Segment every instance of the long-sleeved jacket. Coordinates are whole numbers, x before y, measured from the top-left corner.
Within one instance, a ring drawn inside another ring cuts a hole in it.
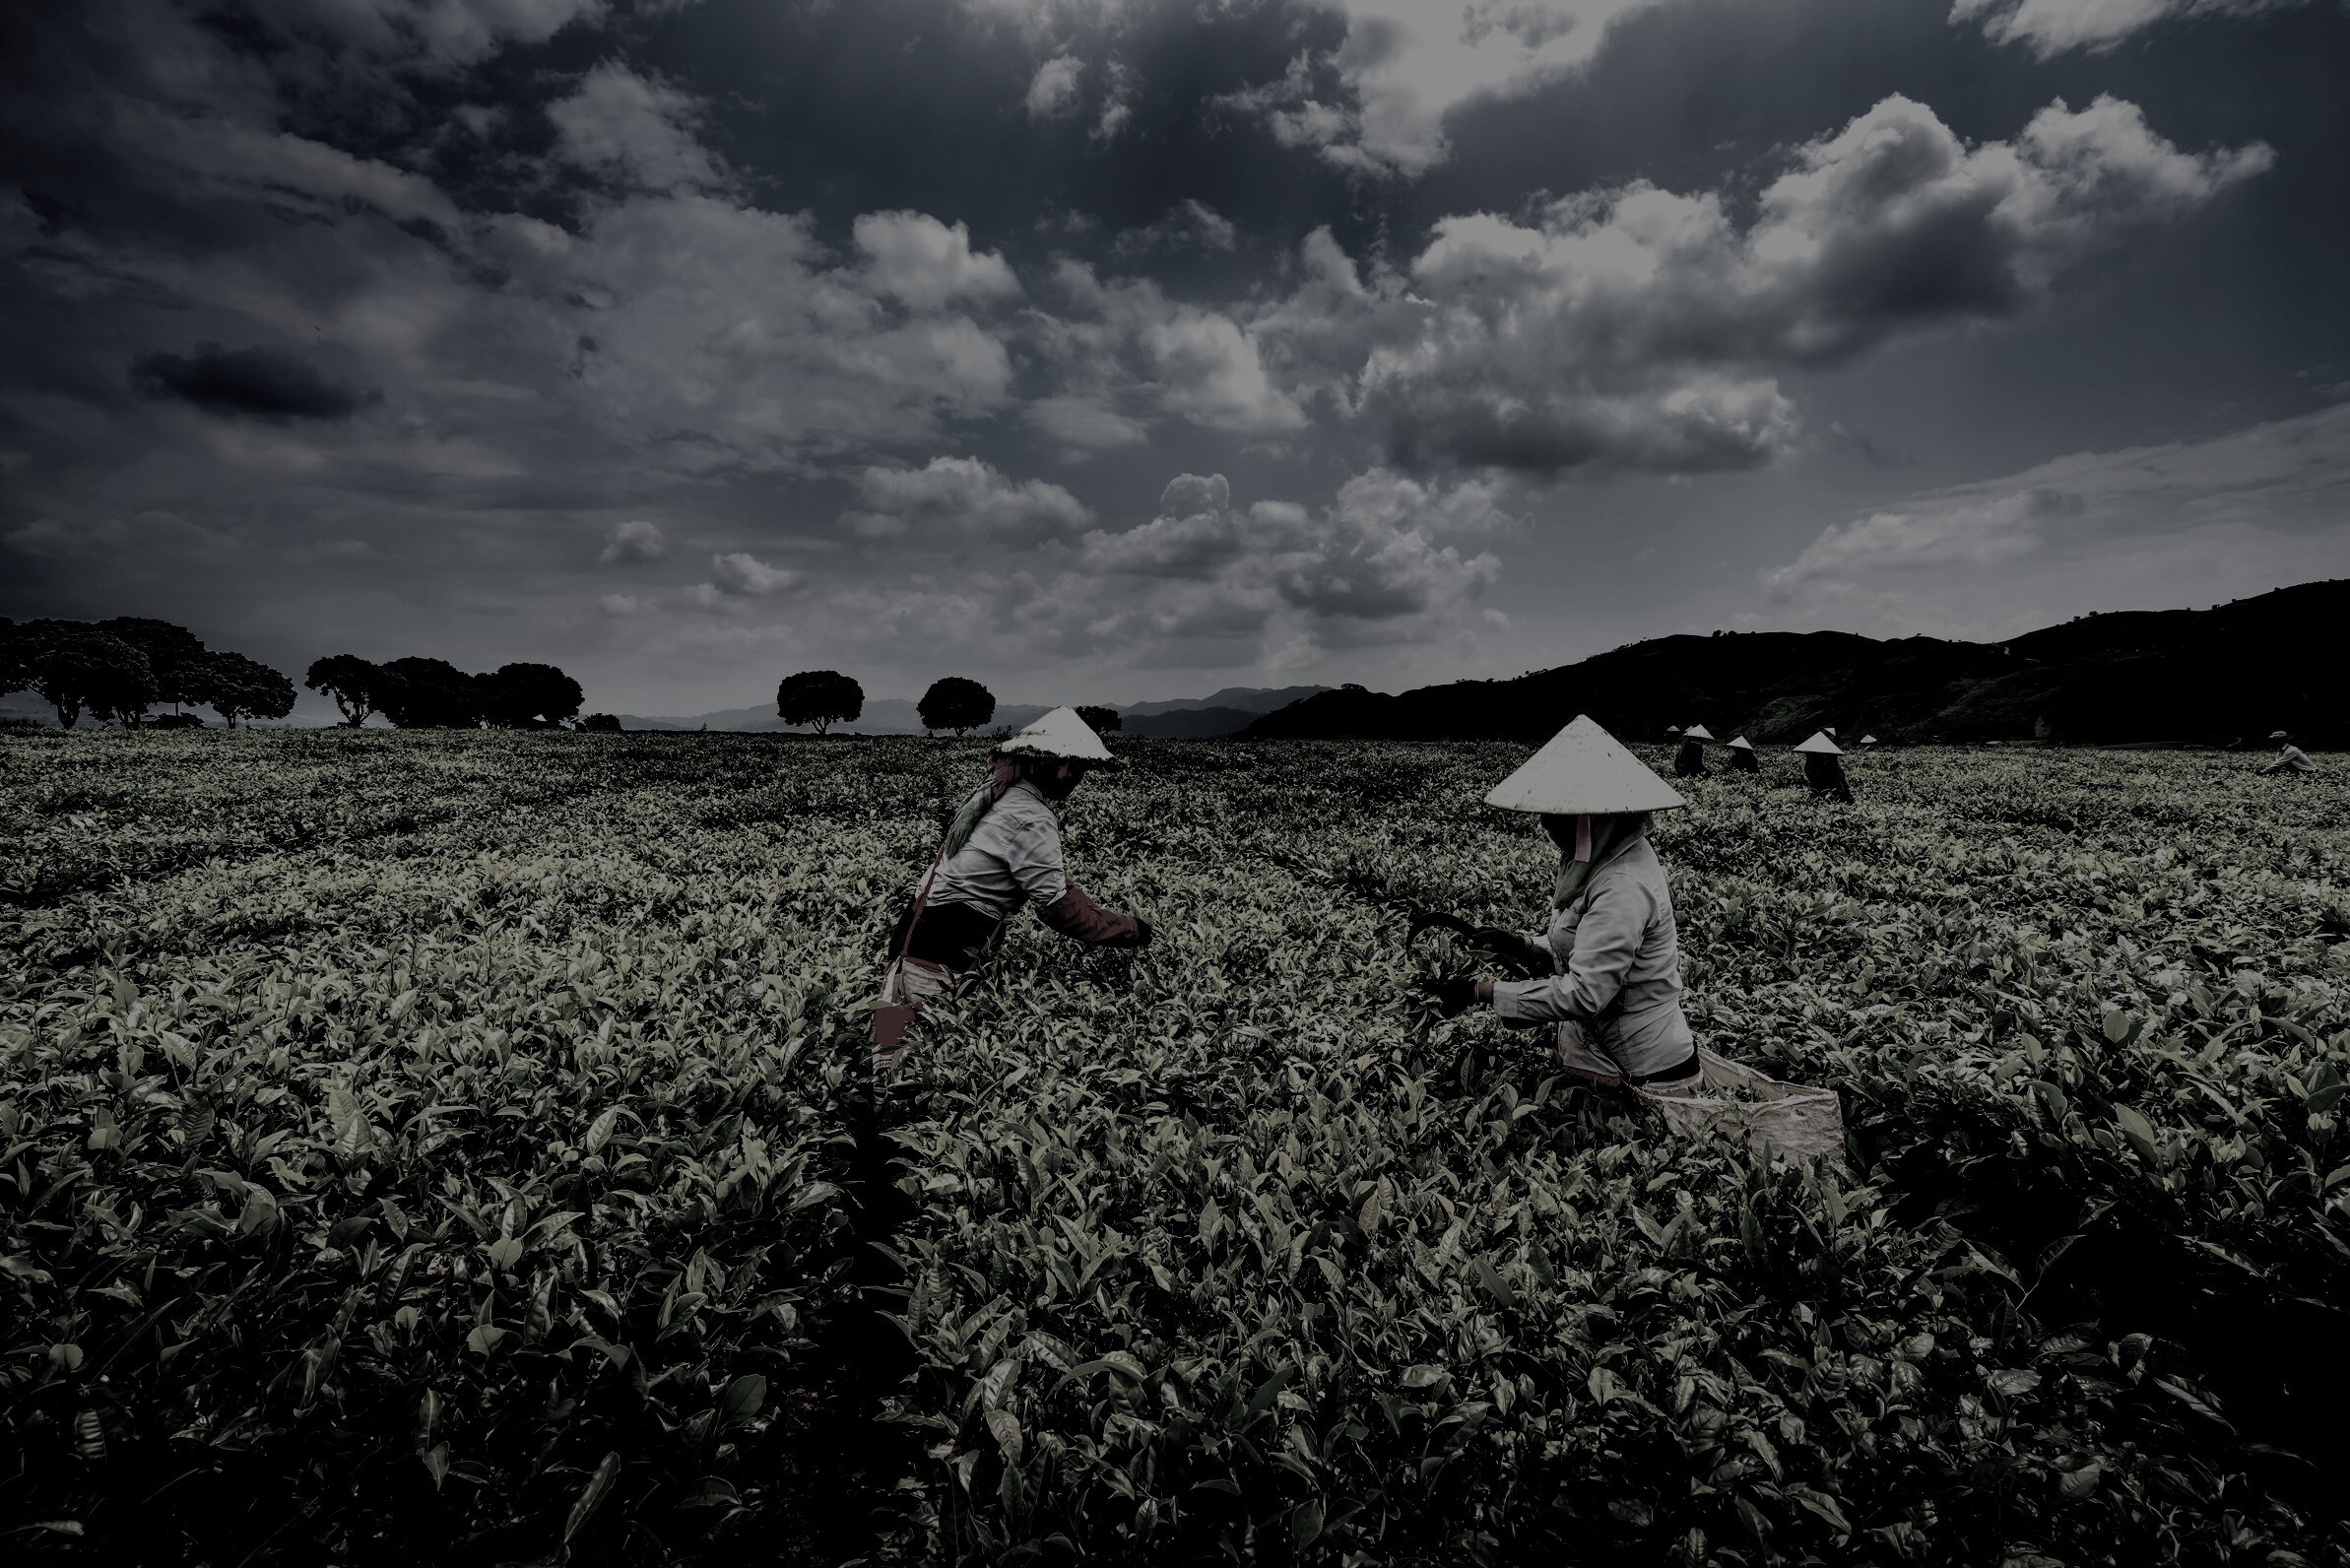
[[[1524,933],[1532,950],[1546,951],[1558,972],[1551,978],[1495,984],[1494,1007],[1503,1019],[1522,1022],[1557,1021],[1562,1053],[1570,1065],[1642,1077],[1671,1068],[1689,1057],[1694,1043],[1682,1012],[1676,925],[1663,866],[1645,837],[1595,873],[1581,893],[1554,914],[1546,933]],[[1595,1057],[1589,1065],[1575,1061],[1578,1055]]]
[[[1025,903],[1033,903],[1046,926],[1090,946],[1131,945],[1140,939],[1140,925],[1134,918],[1098,904],[1066,876],[1058,817],[1034,783],[1024,779],[1012,785],[984,814],[963,848],[940,866],[932,880],[924,928],[936,922],[952,951],[938,954],[940,961],[966,962],[977,954],[972,943]],[[914,943],[926,956],[932,944],[919,932]]]
[[[2273,773],[2281,771],[2315,771],[2315,765],[2305,752],[2291,743],[2285,743],[2275,759],[2266,767],[2262,769],[2262,773]]]
[[[1838,755],[1807,751],[1803,761],[1806,784],[1815,794],[1824,795],[1848,804],[1853,803],[1854,797]]]

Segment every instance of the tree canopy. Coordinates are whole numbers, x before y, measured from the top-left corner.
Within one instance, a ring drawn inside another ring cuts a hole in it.
[[[440,659],[411,656],[386,662],[380,669],[390,682],[379,694],[379,706],[395,726],[402,728],[479,728],[487,713],[483,679],[473,676]]]
[[[282,719],[292,712],[296,695],[293,682],[281,672],[231,650],[209,654],[193,677],[200,684],[196,688],[198,698],[216,709],[231,729],[240,717]]]
[[[947,677],[934,682],[917,704],[918,715],[925,728],[932,731],[950,730],[961,736],[984,726],[992,719],[996,704],[994,694],[977,682],[963,677]]]
[[[827,733],[830,723],[856,721],[862,714],[864,695],[860,683],[833,670],[803,671],[784,678],[777,689],[777,716],[789,725],[814,727],[819,735]]]
[[[1114,733],[1122,729],[1122,716],[1116,708],[1102,705],[1080,705],[1076,708],[1077,715],[1098,734]]]
[[[310,689],[326,693],[335,701],[349,727],[362,726],[367,718],[382,709],[392,682],[379,665],[349,653],[321,657],[310,664],[303,683]]]
[[[147,662],[156,686],[155,701],[178,704],[210,702],[206,689],[210,652],[203,641],[186,627],[151,618],[117,617],[96,622],[95,629],[116,637],[141,653]]]
[[[555,666],[537,663],[508,663],[490,675],[475,678],[486,718],[494,725],[507,728],[555,727],[578,714],[585,698],[579,683]]]
[[[81,621],[35,620],[9,627],[0,656],[0,674],[5,674],[11,689],[32,688],[56,709],[60,726],[71,729],[85,710],[98,717],[133,722],[158,695],[158,685],[146,656],[126,640]]]

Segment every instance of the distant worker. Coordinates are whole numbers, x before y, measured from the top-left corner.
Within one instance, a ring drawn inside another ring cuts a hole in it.
[[[1871,734],[1864,734],[1859,743],[1863,751],[1871,750],[1879,744],[1877,738]]]
[[[1552,971],[1551,977],[1525,981],[1446,980],[1433,987],[1438,1006],[1449,1016],[1488,1004],[1504,1021],[1554,1025],[1558,1058],[1570,1077],[1600,1088],[1683,1080],[1699,1072],[1699,1059],[1680,1002],[1681,987],[1676,926],[1665,871],[1648,839],[1653,813],[1685,806],[1681,797],[1586,715],[1579,717],[1484,798],[1489,806],[1537,814],[1562,856],[1553,890],[1553,912],[1544,932],[1481,928],[1469,939],[1475,947]]]
[[[1676,777],[1706,776],[1707,771],[1703,748],[1704,744],[1714,739],[1701,723],[1682,732],[1682,740],[1674,760],[1673,770]]]
[[[2276,758],[2261,770],[2263,775],[2281,772],[2306,772],[2315,770],[2315,764],[2302,750],[2292,743],[2286,730],[2276,730],[2267,738],[2281,747]]]
[[[1815,796],[1823,796],[1851,805],[1855,799],[1840,760],[1843,751],[1830,737],[1832,733],[1823,729],[1793,749],[1803,756],[1805,781]]]
[[[1142,947],[1152,939],[1148,923],[1097,903],[1066,875],[1056,809],[1093,769],[1126,767],[1071,707],[1052,710],[993,750],[989,779],[965,802],[947,830],[942,849],[892,933],[881,1009],[875,1018],[873,1066],[877,1093],[886,1086],[906,1056],[905,1032],[922,1006],[946,994],[962,974],[992,951],[1006,922],[1024,903],[1033,904],[1045,926],[1090,947]]]
[[[1730,753],[1728,765],[1730,771],[1745,773],[1760,773],[1759,761],[1751,743],[1741,734],[1729,742],[1727,748]]]

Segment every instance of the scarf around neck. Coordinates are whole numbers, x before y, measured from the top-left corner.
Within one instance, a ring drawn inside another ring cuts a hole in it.
[[[1563,909],[1584,891],[1594,874],[1646,837],[1653,823],[1651,813],[1629,813],[1586,816],[1570,819],[1575,823],[1573,849],[1562,849],[1562,859],[1554,885],[1553,909]]]

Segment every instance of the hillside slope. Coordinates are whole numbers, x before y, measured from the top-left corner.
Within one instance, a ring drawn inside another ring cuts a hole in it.
[[[1544,739],[1579,712],[1623,735],[1657,737],[1670,724],[1702,723],[1723,739],[1742,732],[1758,743],[1788,743],[1830,724],[1850,739],[1867,731],[1893,742],[2049,739],[2076,743],[2253,741],[2282,726],[2310,745],[2350,742],[2350,666],[2339,628],[2350,623],[2350,580],[2303,584],[2204,611],[2133,612],[2089,616],[1993,645],[1921,637],[1883,640],[1843,632],[1676,635],[1636,643],[1571,665],[1507,681],[1455,683],[1389,695],[1351,686],[1303,699],[1250,724],[1243,738]]]

